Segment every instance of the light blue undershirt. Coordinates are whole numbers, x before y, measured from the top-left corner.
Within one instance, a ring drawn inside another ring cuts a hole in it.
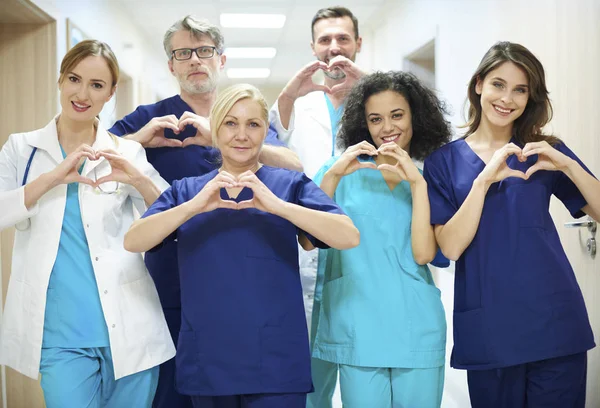
[[[344,104],[341,105],[336,109],[333,105],[330,99],[327,94],[324,94],[326,101],[328,109],[330,119],[331,123],[332,135],[332,148],[331,157],[335,156],[336,135],[338,130],[339,123],[343,114]]]
[[[81,211],[78,196],[79,183],[72,183],[67,186],[67,198],[58,251],[49,281],[45,311],[44,330],[42,348],[54,347],[84,348],[109,346],[109,336],[102,309],[86,236],[81,216]],[[61,145],[61,150],[64,158],[66,154]],[[83,166],[78,170],[81,173]]]

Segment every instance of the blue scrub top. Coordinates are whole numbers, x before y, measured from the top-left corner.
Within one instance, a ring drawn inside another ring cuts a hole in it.
[[[550,196],[554,195],[561,200],[575,219],[583,216],[582,208],[587,203],[572,181],[561,171],[538,171],[528,180],[508,178],[491,186],[486,196],[478,230],[473,240],[455,264],[454,345],[451,361],[452,367],[467,369],[493,369],[583,352],[595,346],[592,332],[582,294],[549,212]],[[454,216],[470,192],[474,180],[486,165],[462,138],[442,147],[425,160],[424,175],[428,183],[432,224],[444,225]],[[537,161],[537,155],[522,163],[513,155],[506,160],[510,167],[524,172]],[[577,161],[589,172],[582,162],[561,142],[555,148]]]
[[[218,209],[212,212],[196,215],[177,229],[166,241],[177,239],[182,303],[182,321],[177,350],[177,388],[182,394],[211,396],[268,393],[306,393],[312,390],[309,346],[298,263],[297,237],[298,229],[288,221],[280,217],[253,209],[238,210]],[[283,200],[309,208],[338,214],[342,213],[338,206],[303,173],[263,166],[255,174],[276,195]],[[191,199],[217,174],[216,170],[202,176],[175,181],[145,213],[145,217],[173,208]],[[245,187],[235,201],[249,200],[253,192]],[[327,247],[323,244],[308,236],[317,247]],[[226,192],[222,189],[221,198],[227,199]]]
[[[79,189],[79,183],[70,183],[67,187],[66,204],[57,254],[48,285],[44,319],[44,326],[42,347],[82,348],[101,347],[109,347],[109,337],[90,255],[87,239],[81,217],[81,212],[78,193]],[[66,154],[61,145],[61,150],[64,159]]]
[[[210,147],[192,145],[185,148],[179,148],[167,147],[146,149],[147,159],[165,180],[170,184],[174,181],[187,177],[204,175],[220,166],[220,155],[217,149]],[[176,274],[170,272],[177,271],[176,245],[173,241],[164,245],[161,250],[145,256],[145,262],[148,269],[155,282],[163,307],[180,307],[179,283]],[[116,122],[109,131],[117,136],[121,136],[137,132],[153,118],[172,114],[179,118],[187,111],[194,112],[192,108],[177,95],[152,104],[139,106],[135,111]],[[170,129],[165,129],[165,137],[182,140],[196,135],[196,129],[192,126],[187,126],[182,133],[176,134]],[[284,146],[282,142],[278,140],[276,131],[270,127],[265,141],[269,145]]]
[[[340,179],[333,199],[352,220],[361,233],[361,241],[358,247],[346,250],[327,249],[319,251],[318,283],[314,299],[322,303],[313,348],[313,357],[340,364],[367,367],[424,368],[442,367],[445,362],[446,328],[445,315],[439,291],[435,286],[429,267],[416,264],[412,251],[411,231],[412,215],[412,196],[409,182],[403,181],[390,190],[381,172],[369,169],[361,169]],[[315,177],[315,183],[320,183],[324,175],[336,161],[337,157],[328,161]]]

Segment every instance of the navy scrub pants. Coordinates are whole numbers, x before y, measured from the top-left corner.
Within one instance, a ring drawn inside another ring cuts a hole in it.
[[[587,352],[498,369],[486,370],[469,370],[467,374],[471,403],[473,408],[584,408],[586,395]]]

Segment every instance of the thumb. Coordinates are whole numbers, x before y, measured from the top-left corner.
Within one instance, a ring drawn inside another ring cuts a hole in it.
[[[532,176],[535,173],[540,170],[542,170],[542,167],[539,162],[529,167],[524,175],[528,178]]]
[[[360,162],[359,167],[360,168],[365,168],[376,169],[378,168],[376,164],[371,162]]]

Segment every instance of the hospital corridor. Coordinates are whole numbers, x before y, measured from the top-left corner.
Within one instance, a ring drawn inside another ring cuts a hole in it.
[[[183,0],[0,0],[0,408],[600,408],[600,257],[598,248],[600,215],[600,0]]]

